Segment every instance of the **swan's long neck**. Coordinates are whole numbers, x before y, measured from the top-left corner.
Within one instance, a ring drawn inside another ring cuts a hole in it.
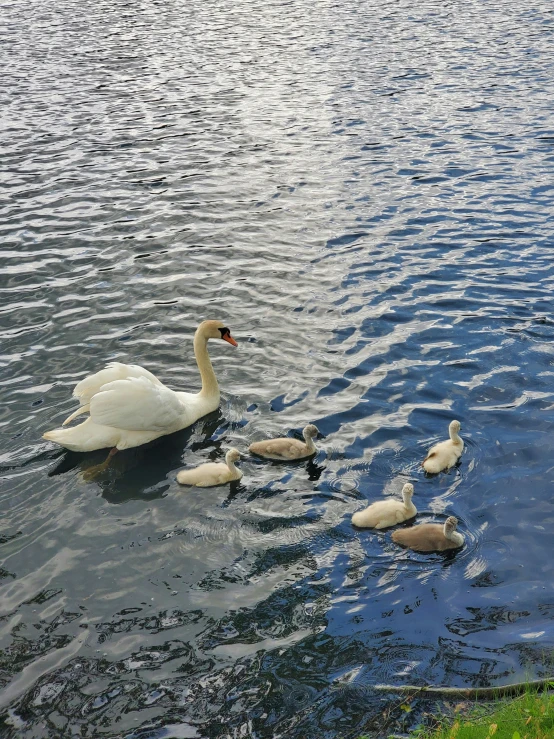
[[[412,498],[410,494],[408,493],[403,492],[402,494],[404,505],[408,510],[412,505]]]
[[[449,429],[449,433],[451,441],[456,445],[460,445],[462,442],[462,440],[458,433],[458,432],[453,429]]]
[[[306,444],[306,446],[308,454],[312,454],[316,452],[316,448],[313,437],[303,433]]]
[[[194,337],[194,352],[198,368],[201,376],[202,386],[199,396],[203,397],[219,397],[219,388],[218,384],[207,349],[208,340],[198,328]]]
[[[226,457],[226,463],[229,469],[234,476],[237,477],[241,474],[240,473],[233,460]]]

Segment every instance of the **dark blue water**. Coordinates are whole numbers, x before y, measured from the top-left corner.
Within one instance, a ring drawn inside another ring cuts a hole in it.
[[[116,737],[305,738],[383,736],[416,723],[395,698],[371,690],[378,682],[492,686],[549,673],[553,641],[552,495],[554,394],[554,235],[554,13],[550,2],[351,0],[339,3],[206,0],[130,3],[15,0],[1,3],[1,350],[0,731],[2,738]],[[40,438],[73,410],[72,385],[110,360],[142,364],[175,389],[199,388],[191,347],[194,328],[204,318],[223,318],[241,345],[237,351],[218,343],[210,349],[223,394],[220,412],[182,433],[116,456],[109,470],[91,483],[81,474],[106,454],[69,455]],[[420,521],[457,516],[468,545],[454,556],[411,554],[392,545],[390,534],[353,530],[350,515],[386,492],[398,492],[406,480],[413,481]],[[323,435],[315,460],[286,467],[244,458],[239,489],[181,490],[174,477],[182,466],[222,457],[226,447],[301,428],[315,421]],[[459,469],[428,479],[418,464],[431,443],[445,436],[450,419],[460,419],[466,447]]]

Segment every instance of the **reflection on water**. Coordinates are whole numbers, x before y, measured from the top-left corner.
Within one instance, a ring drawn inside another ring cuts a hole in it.
[[[554,261],[549,217],[553,204],[552,15],[542,2],[452,5],[348,0],[342,4],[257,2],[97,4],[12,2],[3,6],[1,102],[4,115],[1,217],[1,405],[0,726],[5,737],[354,737],[362,730],[376,735],[414,723],[397,701],[370,689],[378,682],[492,686],[548,672],[552,640],[551,496]],[[142,364],[175,389],[196,390],[200,384],[192,353],[192,333],[203,318],[223,318],[241,345],[234,353],[211,352],[224,397],[219,411],[179,434],[117,455],[99,479],[86,483],[86,471],[106,456],[67,454],[40,438],[76,408],[70,390],[79,379],[111,360]],[[419,522],[457,515],[467,545],[457,554],[421,555],[393,546],[389,532],[354,531],[350,516],[379,496],[398,493],[406,480],[414,483]],[[175,481],[179,468],[223,457],[225,448],[300,429],[315,422],[322,433],[315,459],[285,466],[244,457],[240,485],[185,491]],[[419,462],[456,417],[467,446],[458,468],[426,478]]]

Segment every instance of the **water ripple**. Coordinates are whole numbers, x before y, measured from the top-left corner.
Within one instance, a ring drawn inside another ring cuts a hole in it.
[[[553,206],[552,16],[539,1],[439,7],[432,0],[309,4],[303,0],[254,2],[113,4],[8,0],[0,33],[3,171],[0,175],[0,329],[2,561],[0,580],[1,731],[6,738],[103,732],[107,737],[318,736],[403,733],[416,721],[391,704],[389,728],[370,685],[386,681],[492,685],[549,670],[542,657],[553,644],[551,543],[552,288],[554,280],[550,216]],[[220,410],[185,432],[116,456],[108,471],[89,484],[81,474],[105,456],[64,454],[40,438],[74,409],[73,384],[111,360],[142,364],[174,388],[198,389],[191,339],[199,320],[222,317],[240,342],[238,351],[210,347],[223,395]],[[407,479],[414,483],[420,521],[458,517],[467,545],[448,555],[421,555],[396,548],[387,532],[354,531],[350,515],[371,501],[399,491]],[[222,457],[226,448],[299,431],[310,421],[322,432],[316,458],[292,465],[265,464],[244,454],[242,483],[231,489],[183,490],[175,481],[179,468]],[[458,467],[430,478],[419,465],[430,445],[445,437],[450,419],[459,418],[466,446]]]

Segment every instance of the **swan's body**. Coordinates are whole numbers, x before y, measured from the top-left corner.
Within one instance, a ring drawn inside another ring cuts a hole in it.
[[[402,490],[402,501],[392,499],[388,500],[378,501],[372,504],[365,509],[357,512],[352,517],[352,524],[359,527],[382,529],[393,526],[411,518],[416,515],[417,510],[412,501],[414,489],[410,483],[406,483]]]
[[[204,463],[193,469],[180,471],[177,475],[177,480],[180,484],[201,487],[209,487],[221,485],[241,479],[243,473],[233,464],[240,459],[240,454],[237,449],[232,448],[226,454],[224,463]]]
[[[293,438],[285,437],[252,443],[249,447],[249,451],[259,456],[274,460],[286,461],[289,460],[297,460],[309,457],[315,454],[317,450],[313,440],[318,434],[318,430],[315,425],[309,424],[303,430],[305,443]]]
[[[426,457],[422,463],[423,467],[427,473],[436,474],[442,471],[450,468],[456,464],[462,453],[464,447],[464,443],[459,434],[461,426],[459,421],[453,420],[449,426],[449,431],[450,439],[437,444],[430,449]]]
[[[210,320],[200,324],[194,336],[194,351],[202,382],[202,389],[196,394],[174,391],[168,388],[146,369],[136,365],[127,365],[116,362],[108,364],[106,368],[84,379],[75,386],[74,394],[82,406],[65,420],[65,425],[82,413],[90,413],[89,418],[79,425],[65,429],[55,429],[44,434],[43,438],[53,441],[70,450],[82,452],[111,447],[120,450],[138,446],[192,425],[196,420],[213,411],[219,406],[220,395],[217,380],[208,354],[207,343],[210,338],[222,339],[236,346],[228,328],[221,322]]]
[[[392,540],[397,543],[416,551],[430,552],[431,551],[442,551],[459,548],[464,544],[464,536],[456,531],[458,521],[455,516],[450,516],[443,525],[439,524],[422,524],[408,528],[399,529],[394,531],[392,535]]]

